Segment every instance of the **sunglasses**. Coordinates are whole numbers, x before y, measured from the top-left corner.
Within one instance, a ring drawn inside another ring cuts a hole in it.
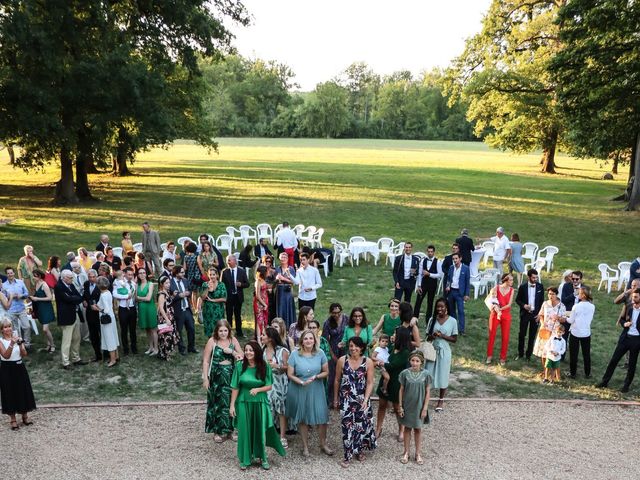
[[[572,278],[572,281],[576,282],[574,281],[579,281],[582,279],[578,278]]]

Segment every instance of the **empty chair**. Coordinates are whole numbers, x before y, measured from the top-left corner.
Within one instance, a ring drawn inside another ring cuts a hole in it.
[[[273,231],[271,227],[268,223],[261,223],[256,226],[257,238],[259,240],[263,238],[268,239],[269,243],[272,244],[274,243]]]
[[[250,240],[254,240],[254,244],[257,244],[257,233],[255,229],[248,225],[241,225],[238,230],[240,231],[241,239],[245,248]]]
[[[349,244],[356,242],[362,242],[366,241],[365,237],[361,236],[354,236],[349,239]]]
[[[623,289],[629,281],[630,277],[630,272],[631,262],[624,261],[619,263],[618,264],[619,275],[619,279],[618,290]]]
[[[559,252],[558,248],[554,246],[547,246],[537,252],[537,259],[544,259],[546,267],[546,271],[549,272],[553,265],[554,256]]]
[[[215,246],[215,236],[209,233],[206,234],[209,242],[214,246]]]
[[[283,225],[282,224],[278,224],[273,230],[273,237],[274,245],[276,244],[277,236],[279,232],[283,229]]]
[[[618,270],[612,268],[608,265],[604,263],[598,264],[598,269],[601,274],[601,279],[598,288],[599,291],[603,284],[603,283],[607,283],[607,293],[610,293],[611,289],[613,283],[619,281],[619,274]]]
[[[219,250],[223,250],[227,251],[230,256],[233,252],[233,240],[231,236],[223,234],[219,236],[216,240],[216,246]]]
[[[523,248],[521,256],[525,262],[533,263],[533,261],[537,259],[537,254],[539,247],[536,243],[532,242],[526,242],[523,244]]]
[[[133,247],[134,251],[138,252],[142,252],[142,243],[136,243],[132,245],[134,246]]]
[[[225,230],[230,237],[231,237],[234,249],[235,248],[237,248],[238,241],[242,241],[242,235],[239,229],[234,228],[236,227],[230,226],[229,226],[225,228]]]
[[[485,267],[486,267],[489,262],[493,257],[494,251],[494,242],[492,241],[486,241],[482,243],[482,247],[485,251],[483,259],[483,263]]]
[[[484,294],[487,284],[486,280],[482,274],[478,272],[476,275],[471,276],[470,283],[474,288],[474,299],[478,299],[479,294]]]
[[[193,243],[195,243],[191,238],[187,236],[182,236],[184,237],[179,237],[177,240],[177,242],[184,251],[184,244],[187,240]]]
[[[332,241],[334,248],[335,255],[337,261],[339,258],[339,266],[342,267],[346,259],[348,259],[353,267],[353,259],[351,253],[346,246],[344,242],[335,241],[335,243]],[[331,239],[334,240],[336,239]]]
[[[487,290],[499,284],[499,276],[502,275],[502,272],[495,268],[488,268],[481,272],[480,272],[482,276],[485,283]]]
[[[322,252],[325,259],[325,261],[318,265],[322,266],[324,271],[325,277],[328,277],[329,271],[329,258],[331,255],[332,254]]]
[[[313,248],[322,248],[322,237],[324,233],[324,227],[323,229],[322,227],[317,229],[312,238],[310,245]]]
[[[294,232],[297,238],[301,238],[300,237],[305,228],[305,225],[301,224],[296,224],[292,229]]]
[[[121,247],[112,247],[113,255],[118,257],[122,258],[123,252],[123,248]]]
[[[389,253],[393,247],[394,243],[394,240],[390,238],[386,237],[381,237],[377,242],[378,248],[380,253],[383,253],[387,257]]]
[[[316,231],[316,227],[314,226],[307,226],[300,234],[298,237],[300,241],[310,246],[313,240],[313,235],[314,235]]]
[[[394,264],[395,258],[403,254],[405,242],[400,242],[392,248],[390,252],[387,255],[387,260],[390,264],[392,267]]]

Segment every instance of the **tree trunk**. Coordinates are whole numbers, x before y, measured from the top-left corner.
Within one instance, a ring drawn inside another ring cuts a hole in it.
[[[620,155],[618,152],[614,158],[611,173],[614,174],[618,174],[618,165],[619,163]]]
[[[120,126],[118,132],[118,141],[116,150],[116,154],[113,159],[113,172],[115,176],[127,176],[131,174],[128,168],[127,162],[129,145],[128,132],[124,126]]]
[[[13,148],[12,145],[8,145],[6,146],[7,150],[8,154],[9,154],[10,162],[13,166],[15,163],[15,153]]]
[[[56,184],[54,202],[57,204],[75,204],[79,201],[74,190],[73,173],[73,165],[69,148],[65,146],[61,148],[60,159],[61,173],[59,181]]]
[[[90,163],[92,163],[91,146],[90,136],[82,130],[78,135],[78,151],[76,161],[76,193],[80,201],[90,201],[95,200],[90,191],[87,168]]]
[[[626,210],[640,210],[640,182],[637,181],[640,177],[640,162],[638,157],[640,156],[640,130],[636,135],[636,140],[634,143],[633,154],[630,163],[634,165],[633,176],[634,178],[628,205]]]
[[[100,170],[96,167],[94,159],[91,159],[86,165],[86,169],[87,173],[92,174],[96,174],[100,173]]]
[[[541,161],[542,166],[540,172],[545,173],[555,174],[555,156],[557,144],[558,132],[554,130],[555,131],[551,132],[549,137],[543,148],[543,153]]]

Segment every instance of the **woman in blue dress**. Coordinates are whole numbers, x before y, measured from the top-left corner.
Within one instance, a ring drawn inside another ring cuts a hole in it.
[[[520,241],[520,236],[516,233],[512,233],[510,244],[511,248],[511,258],[509,264],[509,273],[517,273],[518,277],[518,286],[522,280],[522,275],[524,271],[524,261],[522,257],[523,244]]]
[[[443,297],[436,301],[435,308],[435,316],[428,322],[427,333],[427,340],[433,342],[433,346],[437,354],[435,362],[427,362],[426,367],[433,380],[432,388],[439,389],[439,398],[435,411],[439,412],[443,410],[443,404],[446,392],[449,382],[449,378],[452,360],[452,353],[450,345],[457,341],[458,333],[457,320],[448,314],[447,303]]]
[[[298,425],[299,430],[303,445],[303,456],[309,458],[308,435],[309,425],[314,425],[318,427],[321,451],[330,456],[335,453],[327,446],[327,425],[329,416],[324,381],[328,375],[328,364],[326,356],[319,348],[319,343],[315,334],[310,330],[305,330],[300,339],[299,349],[291,353],[288,362],[288,373],[289,381],[286,404],[286,413],[293,423]]]
[[[293,295],[293,285],[296,284],[296,273],[294,268],[288,265],[289,256],[284,252],[279,255],[280,266],[276,268],[276,274],[277,288],[276,299],[277,305],[276,310],[277,316],[284,319],[288,330],[296,320],[295,307]]]

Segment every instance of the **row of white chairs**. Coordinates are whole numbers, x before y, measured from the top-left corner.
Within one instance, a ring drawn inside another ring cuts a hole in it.
[[[558,247],[550,245],[540,249],[537,243],[531,242],[524,242],[522,252],[522,257],[525,262],[525,272],[530,268],[536,268],[539,272],[542,268],[546,268],[547,274],[553,267],[554,256],[559,252]],[[491,263],[494,253],[494,241],[486,241],[482,243],[482,247],[485,251],[483,262],[485,267]]]
[[[617,290],[622,290],[630,280],[630,272],[631,262],[624,261],[617,264],[617,269],[612,267],[605,263],[600,263],[598,266],[601,276],[600,282],[598,288],[599,291],[605,283],[607,287],[607,293],[610,293],[613,285],[618,282]]]

